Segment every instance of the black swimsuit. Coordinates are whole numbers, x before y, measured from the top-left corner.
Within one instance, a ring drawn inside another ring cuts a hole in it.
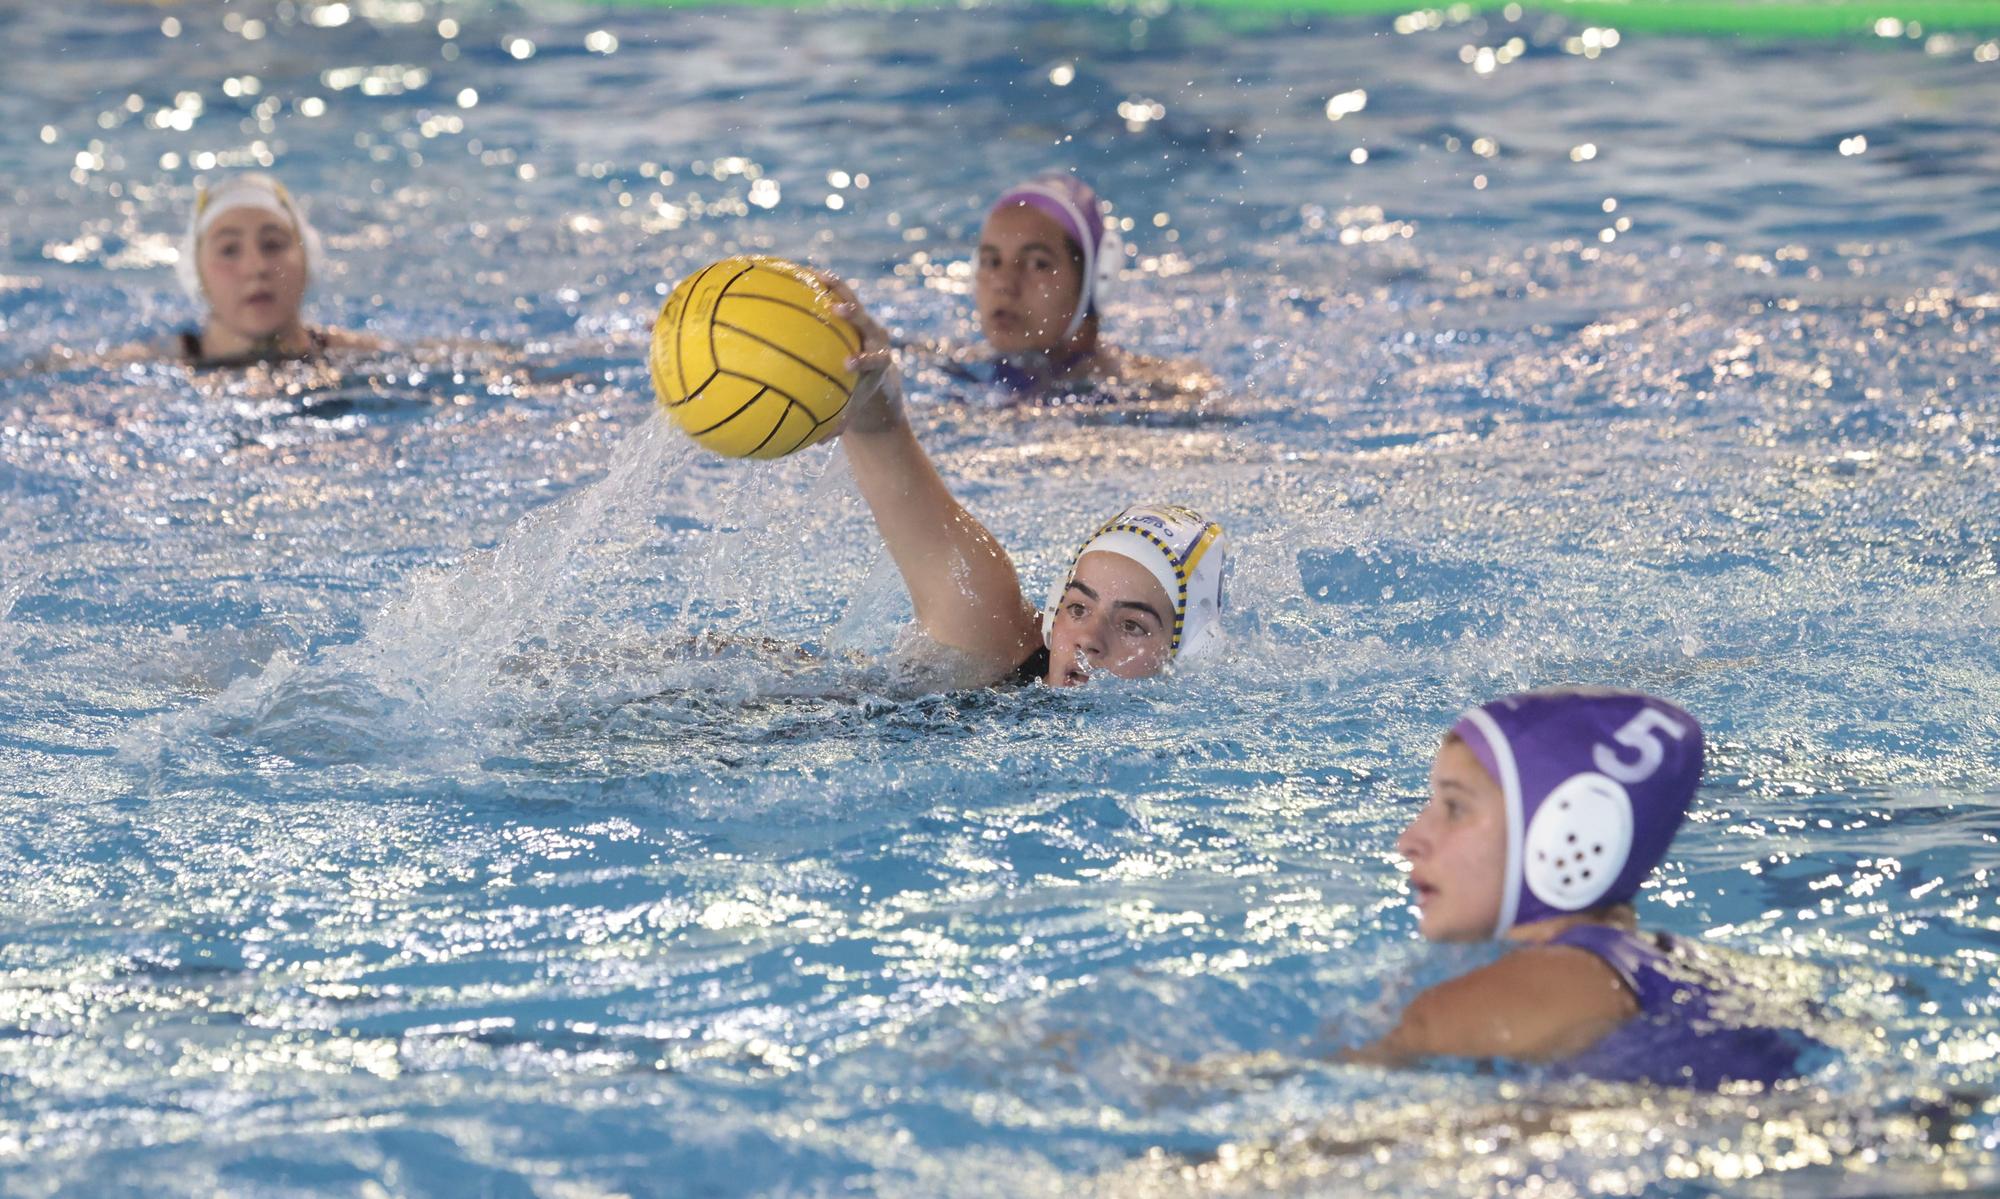
[[[199,332],[193,330],[183,331],[180,335],[182,356],[189,366],[196,369],[223,369],[281,362],[314,360],[323,356],[329,347],[329,340],[322,331],[308,328],[306,332],[311,347],[303,353],[256,352],[227,358],[203,357]]]

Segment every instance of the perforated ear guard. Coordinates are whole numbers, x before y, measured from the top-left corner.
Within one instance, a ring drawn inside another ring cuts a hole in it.
[[[1522,864],[1524,882],[1537,899],[1560,911],[1580,911],[1595,905],[1612,887],[1629,858],[1633,838],[1633,809],[1626,787],[1601,774],[1587,773],[1571,776],[1544,799],[1526,828]]]
[[[1104,232],[1097,249],[1089,301],[1081,307],[1086,311],[1096,308],[1118,284],[1124,257],[1125,242],[1113,218],[1106,214],[1104,221]]]

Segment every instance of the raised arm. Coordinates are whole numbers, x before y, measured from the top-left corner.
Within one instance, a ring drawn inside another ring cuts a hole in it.
[[[900,376],[890,351],[888,333],[867,314],[848,285],[829,276],[826,280],[843,301],[842,314],[861,332],[862,349],[849,363],[864,374],[849,408],[841,440],[855,479],[912,598],[917,622],[932,639],[973,657],[988,682],[1004,678],[1042,644],[1036,612],[1023,597],[1012,560],[990,532],[955,499],[916,438],[903,409]]]

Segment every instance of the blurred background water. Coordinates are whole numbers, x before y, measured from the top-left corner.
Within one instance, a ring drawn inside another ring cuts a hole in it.
[[[389,0],[158,5],[94,1],[0,10],[14,65],[0,99],[0,867],[0,1181],[9,1194],[1886,1194],[1993,1185],[1999,1148],[2000,650],[2000,395],[2000,40],[1914,29],[1857,41],[1753,42],[1616,32],[1536,13],[1295,19],[1154,9],[670,10]],[[1205,672],[1078,693],[927,694],[898,638],[908,608],[836,451],[763,466],[707,459],[653,421],[642,357],[650,315],[681,273],[730,251],[764,249],[839,269],[906,338],[969,337],[970,240],[990,196],[1049,165],[1076,167],[1114,203],[1134,250],[1110,323],[1121,344],[1202,362],[1224,386],[1184,411],[1001,411],[920,370],[911,402],[949,480],[1011,548],[1035,596],[1090,524],[1132,499],[1178,498],[1219,516],[1237,544],[1232,648]],[[1710,783],[1640,916],[1733,954],[1834,1046],[1800,1088],[1752,1097],[1576,1087],[1522,1073],[1361,1071],[1316,1056],[1380,1031],[1401,999],[1483,956],[1418,944],[1390,849],[1454,712],[1500,691],[1567,680],[1642,685],[1684,702],[1711,730]],[[311,312],[397,347],[324,365],[215,376],[89,356],[193,321],[167,267],[199,177],[266,166],[306,199],[335,255]]]

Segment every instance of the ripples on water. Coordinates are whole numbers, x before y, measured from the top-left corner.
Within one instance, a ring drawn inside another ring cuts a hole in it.
[[[106,3],[8,10],[0,33],[24,62],[0,100],[10,217],[0,229],[0,780],[1,1158],[8,1192],[517,1194],[1902,1193],[1992,1180],[1999,1129],[1996,564],[2000,43],[1948,34],[1805,46],[1598,35],[1534,15],[1397,34],[1394,22],[1066,12],[537,12],[368,0],[163,9]],[[1222,515],[1239,546],[1235,647],[1210,675],[1072,693],[924,694],[901,592],[835,457],[753,467],[704,459],[650,424],[641,354],[650,309],[686,266],[741,248],[811,257],[845,271],[910,336],[965,336],[966,245],[986,195],[1050,162],[1080,164],[1135,222],[1133,273],[1112,314],[1128,343],[1197,358],[1234,385],[1189,419],[999,412],[919,400],[926,441],[1040,587],[1083,528],[1130,497],[1176,495]],[[1736,952],[1775,993],[1813,995],[1832,1054],[1804,1087],[1756,1098],[1588,1089],[1457,1071],[1386,1074],[1314,1064],[1480,953],[1418,947],[1389,852],[1438,730],[1460,706],[1508,688],[1563,680],[1622,681],[1673,693],[1712,729],[1711,785],[1642,915]],[[51,351],[151,337],[188,318],[163,266],[204,158],[274,166],[312,204],[341,264],[315,311],[414,348],[319,368],[192,379],[172,366],[25,368]]]

